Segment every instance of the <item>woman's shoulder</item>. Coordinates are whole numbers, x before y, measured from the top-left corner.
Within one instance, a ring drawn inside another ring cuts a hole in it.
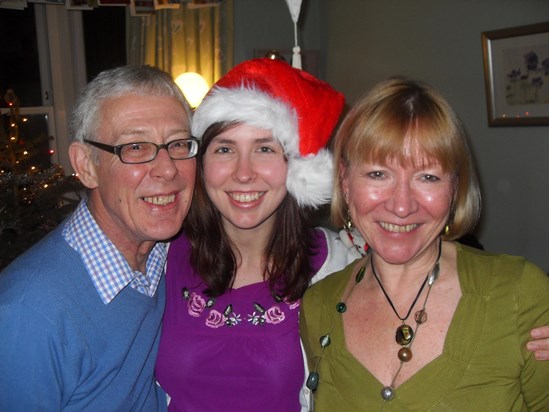
[[[512,288],[524,283],[535,283],[544,287],[549,284],[549,278],[545,272],[535,264],[524,257],[506,254],[495,253],[477,249],[457,243],[458,261],[458,271],[462,280],[474,281],[477,283],[483,282],[487,285],[502,284]]]
[[[497,253],[487,251],[478,249],[458,243],[456,243],[458,254],[458,262],[465,262],[478,265],[493,265],[518,267],[530,270],[543,272],[537,265],[532,262],[528,261],[525,257],[521,256]]]
[[[190,270],[190,263],[191,245],[189,239],[183,234],[179,234],[176,238],[172,239],[168,245],[168,253],[166,265],[166,273],[169,279],[172,272],[181,272]]]
[[[190,241],[186,235],[182,231],[168,243],[168,258],[170,260],[182,255],[188,255],[191,249],[191,245]]]

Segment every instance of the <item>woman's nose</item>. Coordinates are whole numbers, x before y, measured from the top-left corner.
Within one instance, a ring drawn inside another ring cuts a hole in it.
[[[235,169],[233,176],[236,181],[246,183],[252,181],[256,175],[252,161],[248,156],[242,155],[238,157],[236,162]]]
[[[398,182],[395,186],[386,203],[389,210],[397,216],[403,218],[417,211],[418,207],[418,203],[414,193],[413,189],[408,182]]]

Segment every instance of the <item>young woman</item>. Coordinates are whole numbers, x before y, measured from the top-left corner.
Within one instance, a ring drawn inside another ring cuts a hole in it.
[[[337,122],[344,103],[343,96],[318,79],[277,60],[260,59],[241,63],[219,81],[194,114],[191,134],[201,140],[194,200],[182,235],[171,243],[167,266],[167,303],[156,370],[158,381],[171,398],[169,408],[173,411],[300,411],[299,395],[305,376],[298,329],[299,301],[314,275],[322,277],[360,256],[355,249],[348,249],[329,231],[310,228],[307,217],[307,212],[329,201],[332,184],[331,154],[324,148]]]

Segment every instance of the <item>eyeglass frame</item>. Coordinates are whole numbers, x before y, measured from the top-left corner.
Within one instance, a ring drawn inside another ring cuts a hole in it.
[[[155,160],[160,150],[165,148],[171,160],[186,160],[195,157],[198,153],[200,141],[192,136],[191,138],[179,139],[163,144],[158,144],[151,142],[131,142],[114,146],[107,144],[87,139],[83,139],[83,142],[91,145],[92,146],[115,155],[119,158],[122,163],[127,164],[142,164],[151,162]],[[124,147],[137,144],[150,144],[156,146],[156,152],[151,160],[136,162],[127,162],[123,160],[121,154]],[[172,157],[168,149],[171,144],[176,142],[194,142],[194,153],[188,157],[177,159]]]

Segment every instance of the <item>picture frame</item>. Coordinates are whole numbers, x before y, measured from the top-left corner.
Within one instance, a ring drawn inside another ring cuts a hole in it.
[[[155,10],[170,9],[179,9],[181,5],[180,0],[153,0]]]
[[[154,0],[130,0],[130,16],[135,17],[146,17],[152,15],[154,15],[155,11],[154,6]]]
[[[27,8],[27,0],[7,0],[3,1],[0,1],[0,9],[5,8],[3,9],[23,10]]]
[[[188,9],[195,9],[211,7],[217,7],[221,4],[222,0],[191,0],[193,1],[188,1],[184,2],[186,3]]]
[[[64,0],[25,0],[25,2],[39,4],[49,4],[62,5],[66,4],[66,1]]]
[[[98,0],[98,6],[104,6],[125,7],[130,5],[130,0]]]
[[[490,127],[507,126],[549,126],[549,22],[535,24],[482,32],[482,39],[485,85],[487,101],[488,123]]]
[[[94,3],[96,6],[96,1],[91,2],[91,3],[87,0],[66,0],[65,5],[67,10],[80,10],[85,11],[85,10],[89,11],[94,9],[93,5]]]
[[[97,6],[97,0],[66,0],[65,3],[65,8],[68,10],[93,10],[95,6],[96,8]]]

